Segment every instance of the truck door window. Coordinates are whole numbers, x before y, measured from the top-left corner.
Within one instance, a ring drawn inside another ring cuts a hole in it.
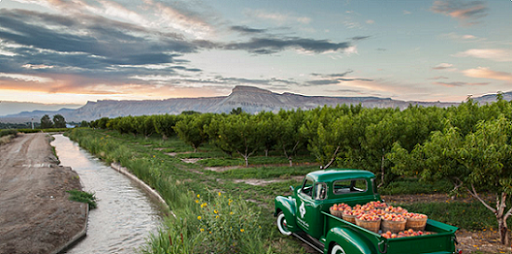
[[[352,179],[348,180],[343,180],[335,181],[333,184],[334,193],[336,194],[340,194],[357,193],[366,192],[367,188],[367,181],[364,179]]]
[[[314,190],[315,192],[314,199],[318,200],[322,200],[325,199],[327,190],[326,191],[326,187],[325,183],[317,183],[315,186]]]
[[[311,197],[312,197],[313,191],[313,187],[314,181],[311,179],[306,178],[304,181],[303,186],[301,190],[301,192]]]

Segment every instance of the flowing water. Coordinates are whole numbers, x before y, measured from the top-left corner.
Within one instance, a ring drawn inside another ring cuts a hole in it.
[[[78,173],[84,190],[96,194],[98,208],[90,211],[88,222],[87,236],[66,253],[81,253],[85,254],[98,253],[136,253],[138,248],[145,243],[151,232],[156,232],[161,223],[161,215],[158,208],[142,190],[128,178],[96,158],[63,135],[54,135],[55,139],[52,143],[61,162],[61,165],[70,167]]]

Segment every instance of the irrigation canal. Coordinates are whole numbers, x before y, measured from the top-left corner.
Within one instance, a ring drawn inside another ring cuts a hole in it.
[[[98,208],[90,211],[88,223],[87,236],[72,248],[65,253],[81,253],[85,254],[94,253],[134,253],[145,243],[151,232],[156,232],[161,223],[161,216],[157,205],[134,183],[128,178],[96,158],[63,135],[54,135],[55,139],[51,144],[55,147],[57,155],[63,166],[68,166],[77,172],[85,191],[92,192],[96,195]]]

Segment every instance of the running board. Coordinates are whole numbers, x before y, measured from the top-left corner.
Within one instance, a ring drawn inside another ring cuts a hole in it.
[[[296,233],[292,233],[295,237],[307,244],[314,249],[320,253],[324,253],[323,249],[321,249],[323,246],[323,244],[319,241],[315,239],[316,244],[313,242],[305,238],[310,238],[308,237],[304,237],[301,235]],[[319,245],[321,246],[318,246]]]

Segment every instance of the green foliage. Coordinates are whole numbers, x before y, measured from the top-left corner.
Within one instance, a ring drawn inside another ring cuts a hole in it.
[[[40,128],[43,129],[53,128],[53,123],[49,116],[47,114],[43,116],[40,121]]]
[[[32,133],[43,132],[47,133],[58,132],[64,132],[70,130],[67,128],[50,128],[48,129],[18,129],[17,131],[21,133]]]
[[[0,130],[0,137],[8,136],[9,135],[16,136],[18,132],[18,131],[13,129],[9,129],[7,130]]]
[[[61,115],[59,114],[57,114],[53,116],[53,123],[54,123],[53,127],[56,128],[66,128],[66,122],[65,118]]]
[[[84,203],[86,203],[89,205],[89,209],[95,209],[97,206],[95,194],[83,191],[75,190],[68,190],[70,191],[65,191],[70,194],[70,195],[69,199],[73,201]]]
[[[307,139],[305,134],[301,129],[304,123],[306,115],[300,108],[295,111],[294,110],[288,111],[280,110],[276,118],[275,127],[277,139],[277,146],[283,153],[286,159],[288,159],[290,166],[292,165],[293,158],[304,143]]]
[[[161,135],[165,139],[172,137],[175,133],[173,127],[175,126],[177,121],[179,121],[180,117],[179,116],[164,114],[166,115],[154,115],[152,116],[155,128],[155,132]]]
[[[90,127],[90,123],[84,120],[80,123],[80,125],[78,126],[83,127]]]
[[[213,114],[202,114],[197,116],[186,116],[179,120],[174,127],[174,129],[178,136],[184,141],[192,146],[196,153],[200,145],[208,140],[208,135],[204,128],[209,125],[212,119]]]
[[[248,203],[240,198],[236,198],[232,199],[218,191],[209,201],[202,200],[198,195],[196,202],[200,208],[196,218],[199,222],[198,226],[200,234],[204,235],[204,240],[201,248],[205,249],[208,253],[255,253],[253,254],[265,253],[264,247],[259,239],[264,238],[258,212],[248,206]]]
[[[241,115],[230,115],[213,117],[211,125],[206,130],[209,135],[210,140],[212,140],[213,144],[229,154],[237,153],[244,158],[246,167],[248,164],[248,158],[254,154],[262,145],[262,138],[258,135],[260,127],[254,116],[246,114]]]
[[[422,181],[416,178],[409,177],[407,178],[398,178],[384,187],[378,189],[379,193],[383,195],[398,195],[421,194],[447,193],[453,188],[452,183],[446,179],[442,179],[437,181]]]
[[[244,112],[242,108],[240,107],[236,108],[237,109],[233,108],[230,113],[232,115],[239,115],[243,113]]]

